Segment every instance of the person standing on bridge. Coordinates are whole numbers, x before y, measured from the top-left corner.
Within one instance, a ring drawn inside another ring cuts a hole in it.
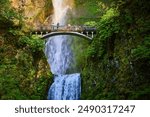
[[[59,27],[59,23],[57,23],[57,31]]]

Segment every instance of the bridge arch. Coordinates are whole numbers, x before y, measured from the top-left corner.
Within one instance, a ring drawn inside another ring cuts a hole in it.
[[[92,40],[93,36],[92,37],[88,36],[88,32],[87,35],[83,34],[84,33],[74,32],[51,32],[43,35],[42,36],[41,38],[44,39],[55,36],[63,35],[67,35],[78,36],[88,40]],[[93,35],[93,34],[92,33],[92,35]]]

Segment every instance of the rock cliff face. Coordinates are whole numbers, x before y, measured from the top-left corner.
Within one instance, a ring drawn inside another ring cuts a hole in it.
[[[40,27],[38,26],[42,25],[47,25],[51,23],[52,22],[53,6],[52,1],[54,0],[10,0],[13,7],[17,10],[21,12],[26,17],[25,19],[28,26]],[[70,7],[73,8],[74,2],[74,0],[64,0],[64,6],[66,2],[68,4],[69,4]]]
[[[53,13],[53,11],[52,0],[35,0],[37,1],[33,0],[11,0],[12,6],[17,10],[21,12],[25,17],[25,19],[28,25],[33,26],[45,25],[49,23],[51,23],[51,19],[52,19],[51,17]]]

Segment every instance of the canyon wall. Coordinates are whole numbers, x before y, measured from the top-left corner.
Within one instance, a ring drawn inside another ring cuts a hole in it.
[[[35,26],[46,25],[50,23],[51,23],[51,19],[52,19],[51,17],[53,13],[53,9],[52,2],[51,0],[35,0],[37,1],[31,0],[11,0],[11,3],[13,7],[14,8],[19,12],[24,15],[26,24],[30,26]]]

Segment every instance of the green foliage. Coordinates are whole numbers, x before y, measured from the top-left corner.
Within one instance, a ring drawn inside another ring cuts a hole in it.
[[[28,36],[28,34],[24,33],[23,30],[24,18],[21,13],[19,13],[12,8],[11,8],[9,0],[1,0],[0,3],[0,99],[45,99],[47,98],[47,94],[48,88],[51,83],[52,79],[52,75],[50,72],[45,56],[43,52],[44,46],[44,41],[39,38],[35,36]],[[18,22],[20,23],[15,23]]]
[[[75,3],[75,16],[74,14],[71,18],[70,16],[71,21],[68,21],[72,24],[78,25],[82,25],[86,22],[90,22],[95,25],[94,21],[95,23],[98,19],[99,21],[99,13],[97,4],[97,0],[93,1],[89,0],[85,1],[86,0],[76,0],[74,1]]]
[[[33,89],[34,93],[31,95],[31,99],[47,99],[48,89],[49,91],[49,86],[51,85],[52,81],[52,75],[50,74],[48,78],[47,76],[47,78],[43,76],[40,78],[39,79],[35,84],[34,87],[34,91]]]
[[[85,22],[85,24],[84,25],[92,27],[95,27],[96,26],[96,22],[95,21],[91,21],[89,22]]]
[[[106,51],[106,43],[108,39],[112,38],[112,37],[114,33],[118,33],[120,29],[120,27],[116,18],[119,14],[118,11],[117,11],[113,9],[109,9],[101,18],[101,19],[97,24],[97,30],[98,34],[96,38],[88,49],[87,54],[87,56],[90,56],[95,57],[93,56],[97,57],[95,56],[102,58],[100,57],[104,57],[103,56]]]
[[[100,34],[100,38],[103,40],[108,39],[108,37],[111,37],[113,33],[118,33],[119,31],[120,26],[119,25],[117,21],[119,21],[117,19],[119,15],[118,11],[115,10],[111,8],[111,9],[108,10],[105,15],[102,16],[98,26],[99,30],[98,28]]]
[[[133,53],[133,58],[134,56],[135,60],[142,59],[150,59],[150,37],[145,37],[143,43],[137,46],[137,48],[133,49],[132,51]]]
[[[19,40],[19,42],[21,46],[25,46],[29,48],[32,52],[39,51],[43,51],[44,45],[44,41],[39,38],[40,37],[32,36],[30,37],[26,36],[22,36]]]
[[[0,99],[46,99],[46,97],[49,85],[50,84],[52,79],[52,75],[50,73],[49,68],[47,64],[46,59],[44,56],[43,51],[43,43],[39,44],[38,39],[35,39],[35,38],[31,41],[28,40],[31,38],[23,36],[22,38],[25,42],[19,40],[18,44],[20,45],[18,50],[18,46],[17,48],[12,44],[11,43],[1,46],[0,49],[2,53],[0,53],[1,57],[0,66],[0,92]],[[32,44],[27,42],[32,42]]]
[[[82,95],[81,99],[150,99],[150,92],[149,88],[150,80],[149,81],[150,73],[149,75],[150,68],[150,52],[149,23],[149,17],[148,12],[149,2],[133,0],[134,1],[119,1],[111,1],[108,6],[106,2],[107,7],[104,10],[100,20],[96,22],[97,24],[97,35],[92,42],[84,54],[86,55],[86,62],[82,63],[85,64],[83,69],[81,73],[82,75]],[[100,10],[97,11],[101,11],[103,4],[99,0]]]

